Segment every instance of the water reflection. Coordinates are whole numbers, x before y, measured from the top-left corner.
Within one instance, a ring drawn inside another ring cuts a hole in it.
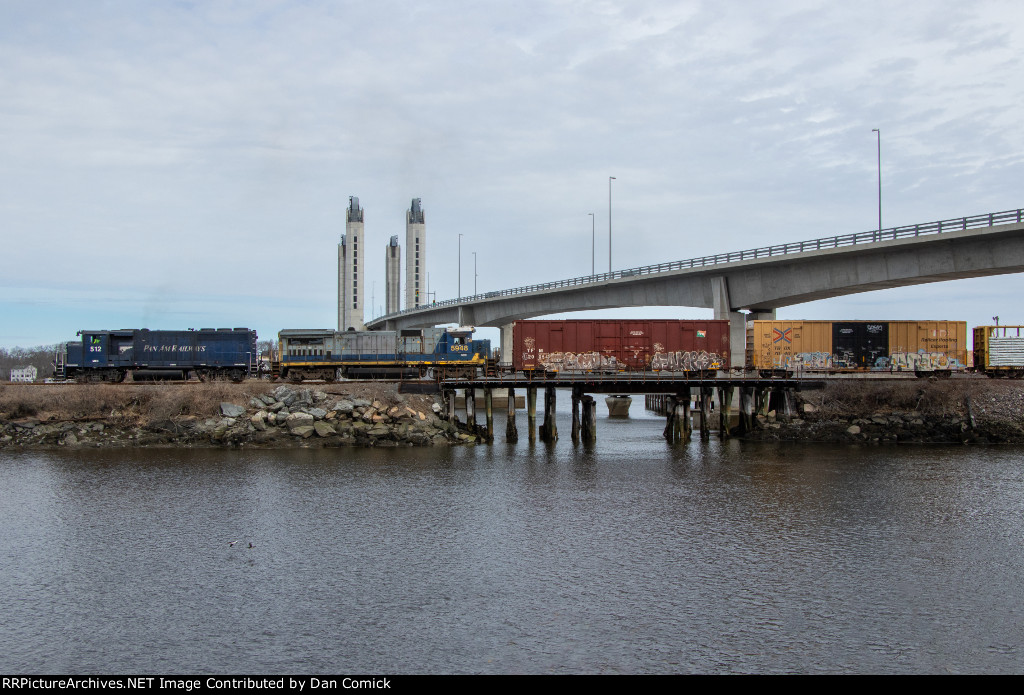
[[[668,446],[660,437],[663,421],[635,412],[634,418],[624,421],[600,420],[597,447],[573,446],[565,435],[556,445],[520,443],[452,449],[5,452],[0,460],[1,575],[7,596],[0,611],[0,670],[7,672],[627,672],[871,672],[1020,671],[1024,477],[1019,448],[869,447],[752,444],[733,441]]]

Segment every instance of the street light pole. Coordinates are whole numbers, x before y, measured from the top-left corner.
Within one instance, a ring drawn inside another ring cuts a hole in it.
[[[595,273],[595,266],[596,244],[596,226],[595,217],[594,213],[588,213],[592,218],[592,277]]]
[[[617,178],[609,175],[609,275],[612,271],[612,202],[611,193],[612,189],[611,182]]]
[[[463,235],[462,233],[459,233],[458,238],[458,284],[457,282],[458,289],[457,293],[459,298],[461,298],[461,239]]]
[[[881,179],[880,156],[880,129],[873,129],[871,130],[877,134],[877,160],[878,182],[878,229],[880,233],[882,229],[882,214],[881,191]]]
[[[474,297],[477,293],[477,276],[478,278],[477,269],[477,252],[473,252],[474,262]]]

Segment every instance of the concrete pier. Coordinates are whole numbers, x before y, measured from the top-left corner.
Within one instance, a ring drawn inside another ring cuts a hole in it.
[[[608,409],[608,413],[610,417],[629,417],[629,410],[632,400],[630,396],[626,395],[613,395],[606,397],[605,402]]]
[[[518,433],[516,419],[516,400],[514,388],[508,388],[508,404],[506,430],[506,442],[513,443],[518,442]]]

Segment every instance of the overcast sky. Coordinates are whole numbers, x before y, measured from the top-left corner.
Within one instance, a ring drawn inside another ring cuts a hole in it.
[[[590,274],[592,211],[596,220],[598,272],[608,268],[608,176],[612,176],[615,269],[874,228],[877,224],[876,134],[881,129],[883,226],[909,224],[1024,207],[1024,32],[1024,3],[926,0],[900,2],[454,2],[322,1],[81,2],[0,0],[0,346],[34,345],[64,341],[83,328],[253,327],[265,338],[284,328],[336,326],[336,251],[349,195],[358,196],[365,210],[368,286],[378,308],[384,304],[384,246],[395,233],[404,245],[404,216],[412,198],[421,197],[426,215],[430,288],[439,300],[456,296],[457,239],[462,233],[462,293],[473,290],[473,251],[477,252],[479,292]],[[946,319],[1024,324],[1022,277],[1006,276],[868,293],[780,309],[779,318]],[[607,316],[708,317],[708,309],[660,309],[607,312]]]

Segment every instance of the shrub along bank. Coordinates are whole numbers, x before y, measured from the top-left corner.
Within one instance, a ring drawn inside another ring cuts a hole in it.
[[[868,382],[852,379],[833,382],[822,389],[800,393],[796,417],[784,418],[772,412],[757,416],[754,431],[747,434],[746,438],[764,440],[847,442],[856,443],[975,443],[1024,442],[1024,382],[1009,380],[993,380],[981,377],[928,380],[894,380],[890,382]]]

